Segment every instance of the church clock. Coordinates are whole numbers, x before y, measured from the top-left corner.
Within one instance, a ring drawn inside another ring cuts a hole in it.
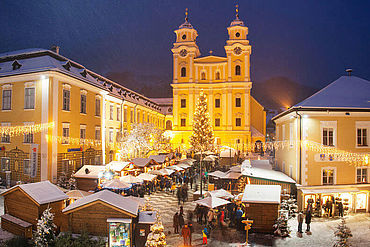
[[[179,54],[181,55],[179,56],[185,57],[187,54],[187,50],[186,49],[182,49]]]

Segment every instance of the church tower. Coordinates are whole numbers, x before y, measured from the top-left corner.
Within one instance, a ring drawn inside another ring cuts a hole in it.
[[[248,27],[246,27],[243,21],[239,19],[239,12],[238,5],[236,5],[236,18],[233,20],[228,28],[228,32],[229,38],[226,42],[225,49],[227,57],[228,63],[228,76],[227,81],[241,81],[250,82],[250,61],[251,47],[247,39],[248,31]]]
[[[190,23],[188,17],[188,9],[186,9],[185,16],[185,21],[178,29],[174,31],[176,34],[176,41],[172,50],[173,56],[173,83],[193,82],[194,78],[194,73],[193,68],[194,58],[200,56],[200,52],[198,47],[196,43],[196,39],[198,35],[197,31],[193,27]]]

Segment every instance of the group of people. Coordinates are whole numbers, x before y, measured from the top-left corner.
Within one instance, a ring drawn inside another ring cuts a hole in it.
[[[173,217],[173,221],[174,233],[176,234],[180,234],[183,238],[184,242],[184,246],[191,246],[193,229],[192,216],[192,214],[188,215],[187,223],[185,223],[183,206],[180,206],[180,209],[178,213],[177,211]]]

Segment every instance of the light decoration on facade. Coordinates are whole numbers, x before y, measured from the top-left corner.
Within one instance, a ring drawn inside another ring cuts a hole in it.
[[[54,122],[48,122],[50,123],[36,124],[31,125],[15,126],[0,126],[0,135],[6,135],[11,137],[15,136],[19,136],[32,133],[33,134],[42,132],[54,127]]]
[[[49,135],[45,135],[45,136],[48,141],[49,142],[53,142],[55,141],[61,144],[77,145],[96,146],[94,147],[101,146],[101,142],[100,140],[92,139],[86,139],[69,137],[57,136]]]

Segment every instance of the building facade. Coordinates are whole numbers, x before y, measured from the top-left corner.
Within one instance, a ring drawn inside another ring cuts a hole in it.
[[[250,64],[251,46],[247,39],[248,29],[237,14],[236,18],[227,29],[229,37],[225,46],[226,57],[212,55],[200,57],[200,51],[196,41],[198,34],[196,30],[190,23],[186,15],[185,21],[176,31],[176,41],[172,47],[173,59],[173,81],[171,85],[173,89],[173,115],[171,121],[173,136],[173,142],[178,145],[183,144],[189,148],[189,137],[192,133],[193,115],[200,92],[203,91],[207,96],[209,112],[213,126],[216,144],[230,146],[239,150],[254,150],[255,141],[264,141],[266,124],[266,114],[263,106],[258,103],[251,95],[252,84],[250,72]]]
[[[0,148],[1,168],[1,178],[11,181],[35,182],[42,180],[49,180],[55,182],[62,173],[70,174],[85,164],[104,164],[116,159],[118,148],[117,143],[125,130],[129,130],[132,123],[151,123],[160,128],[164,128],[165,116],[158,104],[146,97],[124,87],[87,69],[83,66],[53,51],[41,49],[31,49],[0,54],[0,89],[1,107],[0,120],[2,132]],[[38,124],[46,127],[34,129]],[[33,130],[28,130],[25,126],[33,126]]]
[[[301,209],[306,208],[309,198],[323,208],[328,200],[334,201],[336,206],[341,200],[347,210],[354,212],[369,211],[369,193],[370,189],[369,178],[369,160],[370,148],[368,143],[370,127],[370,105],[369,100],[370,82],[354,76],[343,76],[305,100],[273,118],[276,124],[276,163],[279,169],[297,181],[298,187],[298,201]]]

